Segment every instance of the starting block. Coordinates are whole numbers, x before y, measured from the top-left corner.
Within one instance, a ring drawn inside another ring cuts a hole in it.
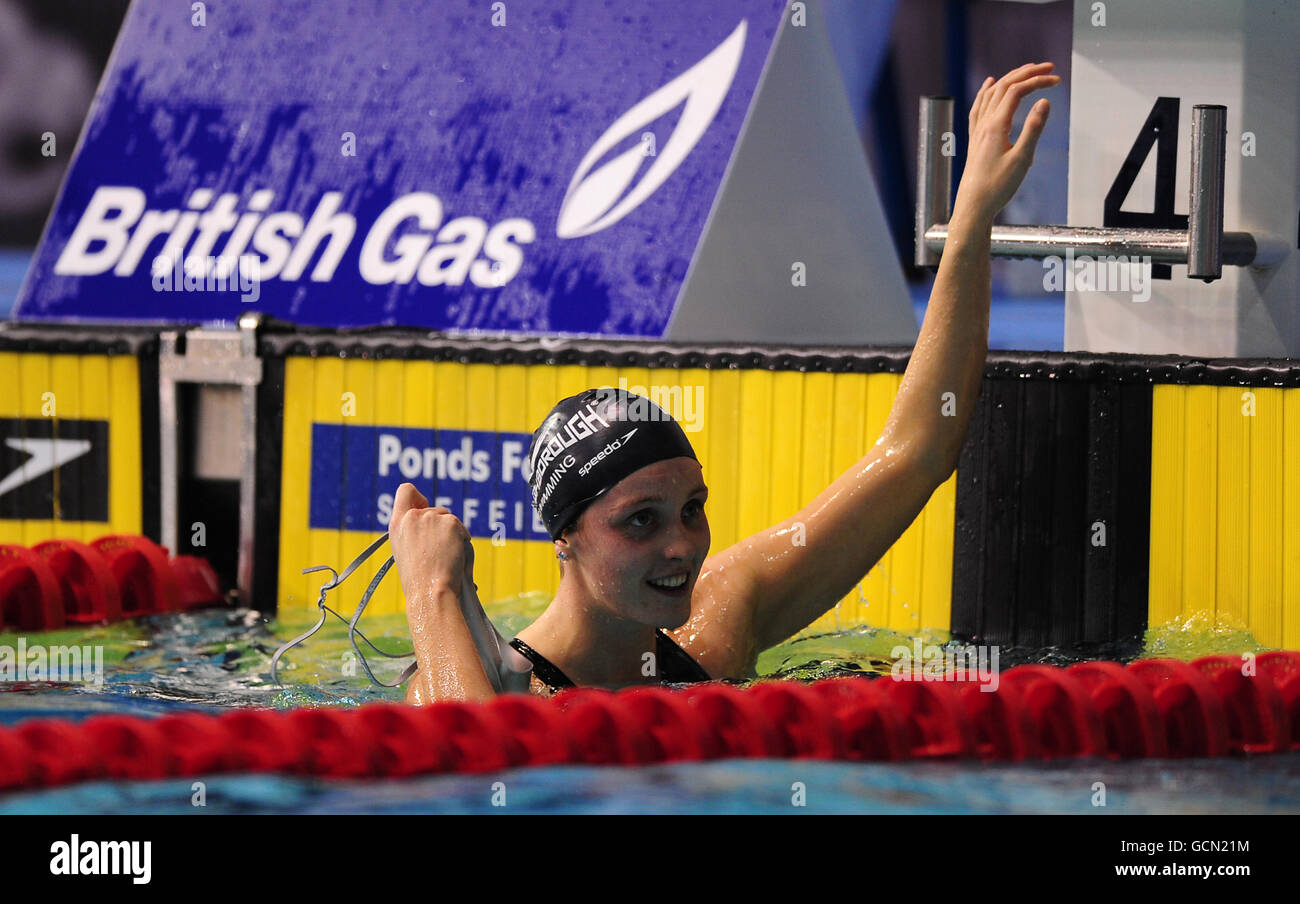
[[[992,254],[1044,260],[1044,290],[1066,292],[1065,349],[1075,351],[1161,353],[1223,357],[1296,356],[1300,354],[1300,74],[1294,51],[1300,43],[1300,7],[1285,0],[1228,0],[1212,3],[1075,0],[1071,86],[1068,206],[1069,225],[994,226]],[[946,239],[951,195],[951,158],[942,151],[943,137],[952,131],[953,101],[947,97],[921,99],[916,227],[916,265],[936,265]]]

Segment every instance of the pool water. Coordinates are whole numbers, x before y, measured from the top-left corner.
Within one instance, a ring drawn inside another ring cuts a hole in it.
[[[493,783],[505,782],[507,811],[520,812],[898,813],[1031,812],[1223,813],[1300,812],[1300,753],[1232,759],[1124,762],[1083,760],[1027,764],[948,762],[873,764],[754,760],[666,764],[636,768],[567,766],[516,770],[491,775],[443,776],[364,782],[263,775],[214,776],[204,779],[207,812],[501,812],[491,804]],[[216,711],[235,706],[335,706],[404,698],[403,690],[374,687],[356,662],[342,624],[331,619],[317,635],[281,660],[281,687],[271,681],[268,664],[278,645],[314,623],[313,611],[299,611],[272,620],[248,609],[168,614],[105,626],[25,635],[27,644],[103,646],[104,684],[0,683],[0,724],[38,717],[80,718],[101,713],[152,715],[185,710]],[[913,637],[881,629],[859,628],[840,632],[800,635],[760,655],[759,677],[806,680],[851,674],[888,674],[895,646],[911,646]],[[1264,650],[1248,632],[1200,617],[1157,627],[1119,644],[1074,648],[1002,648],[1000,667],[1032,662],[1060,665],[1093,657],[1126,661],[1145,656],[1193,657]],[[103,782],[0,796],[0,813],[195,812],[192,778],[147,782]],[[505,636],[515,634],[539,614],[547,600],[532,594],[488,607],[490,616]],[[411,646],[404,615],[367,616],[361,627],[382,650],[399,651]],[[379,679],[393,681],[408,661],[369,657]],[[1105,783],[1106,806],[1096,807],[1095,782]],[[923,634],[923,643],[947,643],[945,634]],[[18,635],[0,633],[0,645],[17,646]],[[803,806],[796,805],[796,783],[803,783]]]
[[[1262,757],[1212,760],[1078,761],[1062,763],[972,765],[967,763],[925,762],[894,764],[775,760],[732,760],[633,767],[562,766],[521,769],[482,775],[457,775],[363,782],[266,775],[228,775],[205,778],[205,807],[194,806],[193,778],[131,783],[93,783],[0,797],[0,814],[300,813],[445,814],[527,813],[582,814],[627,813],[684,814],[1028,814],[1032,813],[1221,814],[1300,813],[1300,753]],[[504,808],[492,804],[497,782],[505,786]],[[1106,785],[1105,806],[1095,806],[1097,781]],[[796,804],[795,783],[803,783],[803,804]]]

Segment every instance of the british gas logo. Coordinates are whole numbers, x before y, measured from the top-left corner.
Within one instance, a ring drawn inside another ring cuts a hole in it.
[[[102,186],[97,189],[53,268],[57,275],[88,276],[111,272],[123,278],[135,274],[155,240],[165,238],[161,249],[146,266],[171,268],[174,261],[236,260],[251,252],[258,254],[260,279],[300,280],[313,259],[319,257],[307,278],[315,282],[329,282],[357,232],[357,220],[340,209],[343,194],[325,191],[308,219],[293,211],[269,211],[275,194],[269,190],[254,191],[240,213],[239,196],[230,192],[215,197],[207,188],[192,192],[184,209],[149,210],[144,192],[129,186]],[[521,246],[532,242],[537,234],[531,221],[510,217],[491,225],[481,218],[465,216],[444,222],[444,205],[436,195],[420,191],[396,198],[376,219],[362,242],[358,265],[361,278],[374,285],[419,283],[428,286],[461,286],[467,281],[478,287],[501,287],[518,274],[523,261]],[[412,220],[417,230],[397,234]],[[215,247],[226,236],[220,252]]]
[[[681,164],[713,121],[732,86],[745,43],[746,23],[743,19],[728,37],[697,64],[632,107],[612,124],[595,142],[580,163],[570,183],[557,220],[556,233],[559,238],[574,238],[599,232],[622,219],[654,193]],[[596,168],[596,164],[619,144],[679,106],[683,108],[676,127],[638,183],[632,184],[647,155],[640,142]]]

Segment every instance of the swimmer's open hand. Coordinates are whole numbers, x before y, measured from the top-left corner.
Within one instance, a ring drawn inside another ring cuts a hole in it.
[[[1038,100],[1030,110],[1015,145],[1010,142],[1012,120],[1021,100],[1031,92],[1058,84],[1061,77],[1050,74],[1054,66],[1050,62],[1023,65],[994,82],[990,76],[979,89],[969,115],[969,146],[966,164],[954,205],[953,218],[970,217],[989,222],[1013,197],[1033,161],[1035,148],[1048,119],[1050,104],[1045,98]]]
[[[389,524],[389,537],[409,612],[411,606],[420,604],[445,589],[459,595],[463,579],[465,560],[465,544],[470,535],[459,519],[444,507],[430,507],[426,498],[410,483],[403,483],[397,491]]]

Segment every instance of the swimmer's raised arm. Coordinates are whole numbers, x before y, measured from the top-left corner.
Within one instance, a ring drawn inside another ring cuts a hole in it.
[[[412,484],[404,483],[397,490],[389,526],[390,542],[402,586],[418,669],[410,681],[406,701],[421,704],[450,700],[480,702],[492,699],[496,693],[485,673],[459,602],[464,566],[464,545],[469,535],[463,524],[445,508],[433,508]]]
[[[1015,146],[1009,142],[1012,119],[1021,99],[1031,92],[1058,84],[1060,77],[1050,74],[1053,63],[1022,65],[995,83],[990,76],[980,88],[969,115],[969,147],[965,171],[957,192],[947,240],[925,318],[880,443],[890,448],[916,448],[941,483],[955,469],[981,386],[988,341],[990,294],[990,233],[994,217],[1015,194],[1033,160],[1034,150],[1048,118],[1049,102],[1042,98],[1031,108]],[[943,406],[947,393],[952,393],[952,409]]]
[[[733,607],[722,620],[746,634],[752,645],[739,658],[748,659],[811,624],[851,590],[917,516],[934,491],[955,469],[980,388],[987,350],[990,296],[990,233],[994,217],[1015,193],[1032,161],[1034,149],[1048,117],[1048,102],[1042,99],[1031,109],[1015,145],[1009,140],[1012,117],[1021,99],[1030,92],[1057,84],[1050,62],[1019,67],[995,83],[990,77],[980,89],[970,112],[970,148],[949,227],[948,237],[922,328],[882,435],[868,453],[795,516],[708,559],[695,591],[700,602],[700,629],[715,620],[729,598]],[[735,601],[745,600],[737,614]]]

